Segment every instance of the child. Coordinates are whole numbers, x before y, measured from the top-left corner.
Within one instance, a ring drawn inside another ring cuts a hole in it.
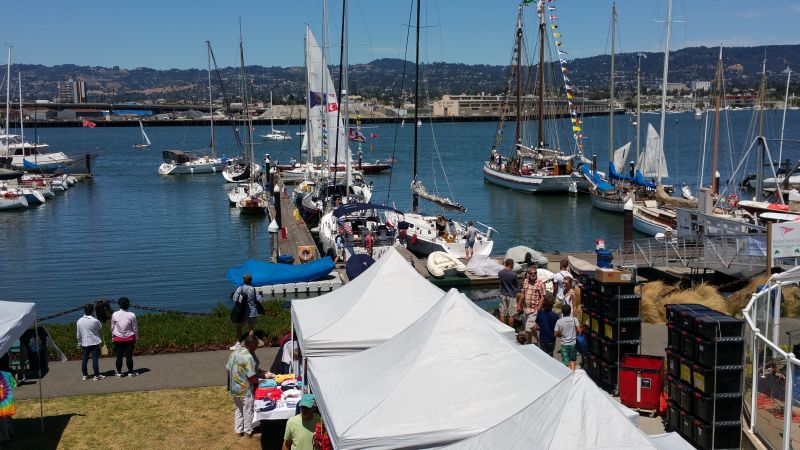
[[[560,351],[563,363],[573,371],[576,369],[577,352],[576,343],[578,324],[577,318],[571,317],[571,307],[564,303],[561,308],[562,316],[556,323],[555,330],[555,336],[560,338],[561,346]]]
[[[577,353],[581,356],[582,368],[586,366],[588,350],[588,344],[586,339],[586,335],[588,334],[586,327],[583,325],[578,325],[578,333],[576,339]]]

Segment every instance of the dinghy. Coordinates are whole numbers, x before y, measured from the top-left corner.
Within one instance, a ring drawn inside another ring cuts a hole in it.
[[[466,265],[453,256],[445,252],[437,251],[430,254],[427,259],[427,268],[431,275],[437,278],[441,278],[447,276],[463,275],[467,269]]]

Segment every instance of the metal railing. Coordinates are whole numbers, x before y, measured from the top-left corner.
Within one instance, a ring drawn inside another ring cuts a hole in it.
[[[766,262],[766,236],[762,234],[746,234],[736,235],[726,234],[724,235],[711,235],[667,237],[659,239],[646,239],[627,241],[620,244],[619,251],[622,267],[634,268],[653,267],[676,267],[714,270],[736,276],[747,277],[763,272]]]
[[[746,323],[745,372],[745,389],[743,400],[748,429],[770,448],[781,448],[787,450],[800,445],[800,429],[794,423],[795,413],[800,414],[800,408],[795,408],[794,401],[800,399],[800,392],[795,392],[795,374],[800,375],[800,362],[791,351],[786,351],[779,345],[782,290],[784,286],[799,284],[795,282],[783,282],[772,280],[759,292],[753,295],[743,312]]]

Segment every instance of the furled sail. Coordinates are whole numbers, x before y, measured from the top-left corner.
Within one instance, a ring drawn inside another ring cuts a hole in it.
[[[448,198],[438,196],[430,193],[421,182],[417,180],[412,182],[412,191],[420,197],[445,208],[456,210],[462,212],[466,212],[466,208],[462,205]]]
[[[142,121],[140,119],[139,123],[140,129],[145,143],[149,146],[151,145],[151,143],[147,135],[144,130]]]
[[[650,123],[648,129],[646,147],[637,164],[637,169],[641,171],[645,177],[658,177],[663,178],[669,176],[665,158],[663,153],[659,135]]]

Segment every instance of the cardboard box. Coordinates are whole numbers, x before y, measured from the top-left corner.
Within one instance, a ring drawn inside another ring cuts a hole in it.
[[[604,283],[629,283],[633,281],[632,274],[630,271],[624,270],[612,269],[598,268],[595,272],[595,277],[599,282]]]

